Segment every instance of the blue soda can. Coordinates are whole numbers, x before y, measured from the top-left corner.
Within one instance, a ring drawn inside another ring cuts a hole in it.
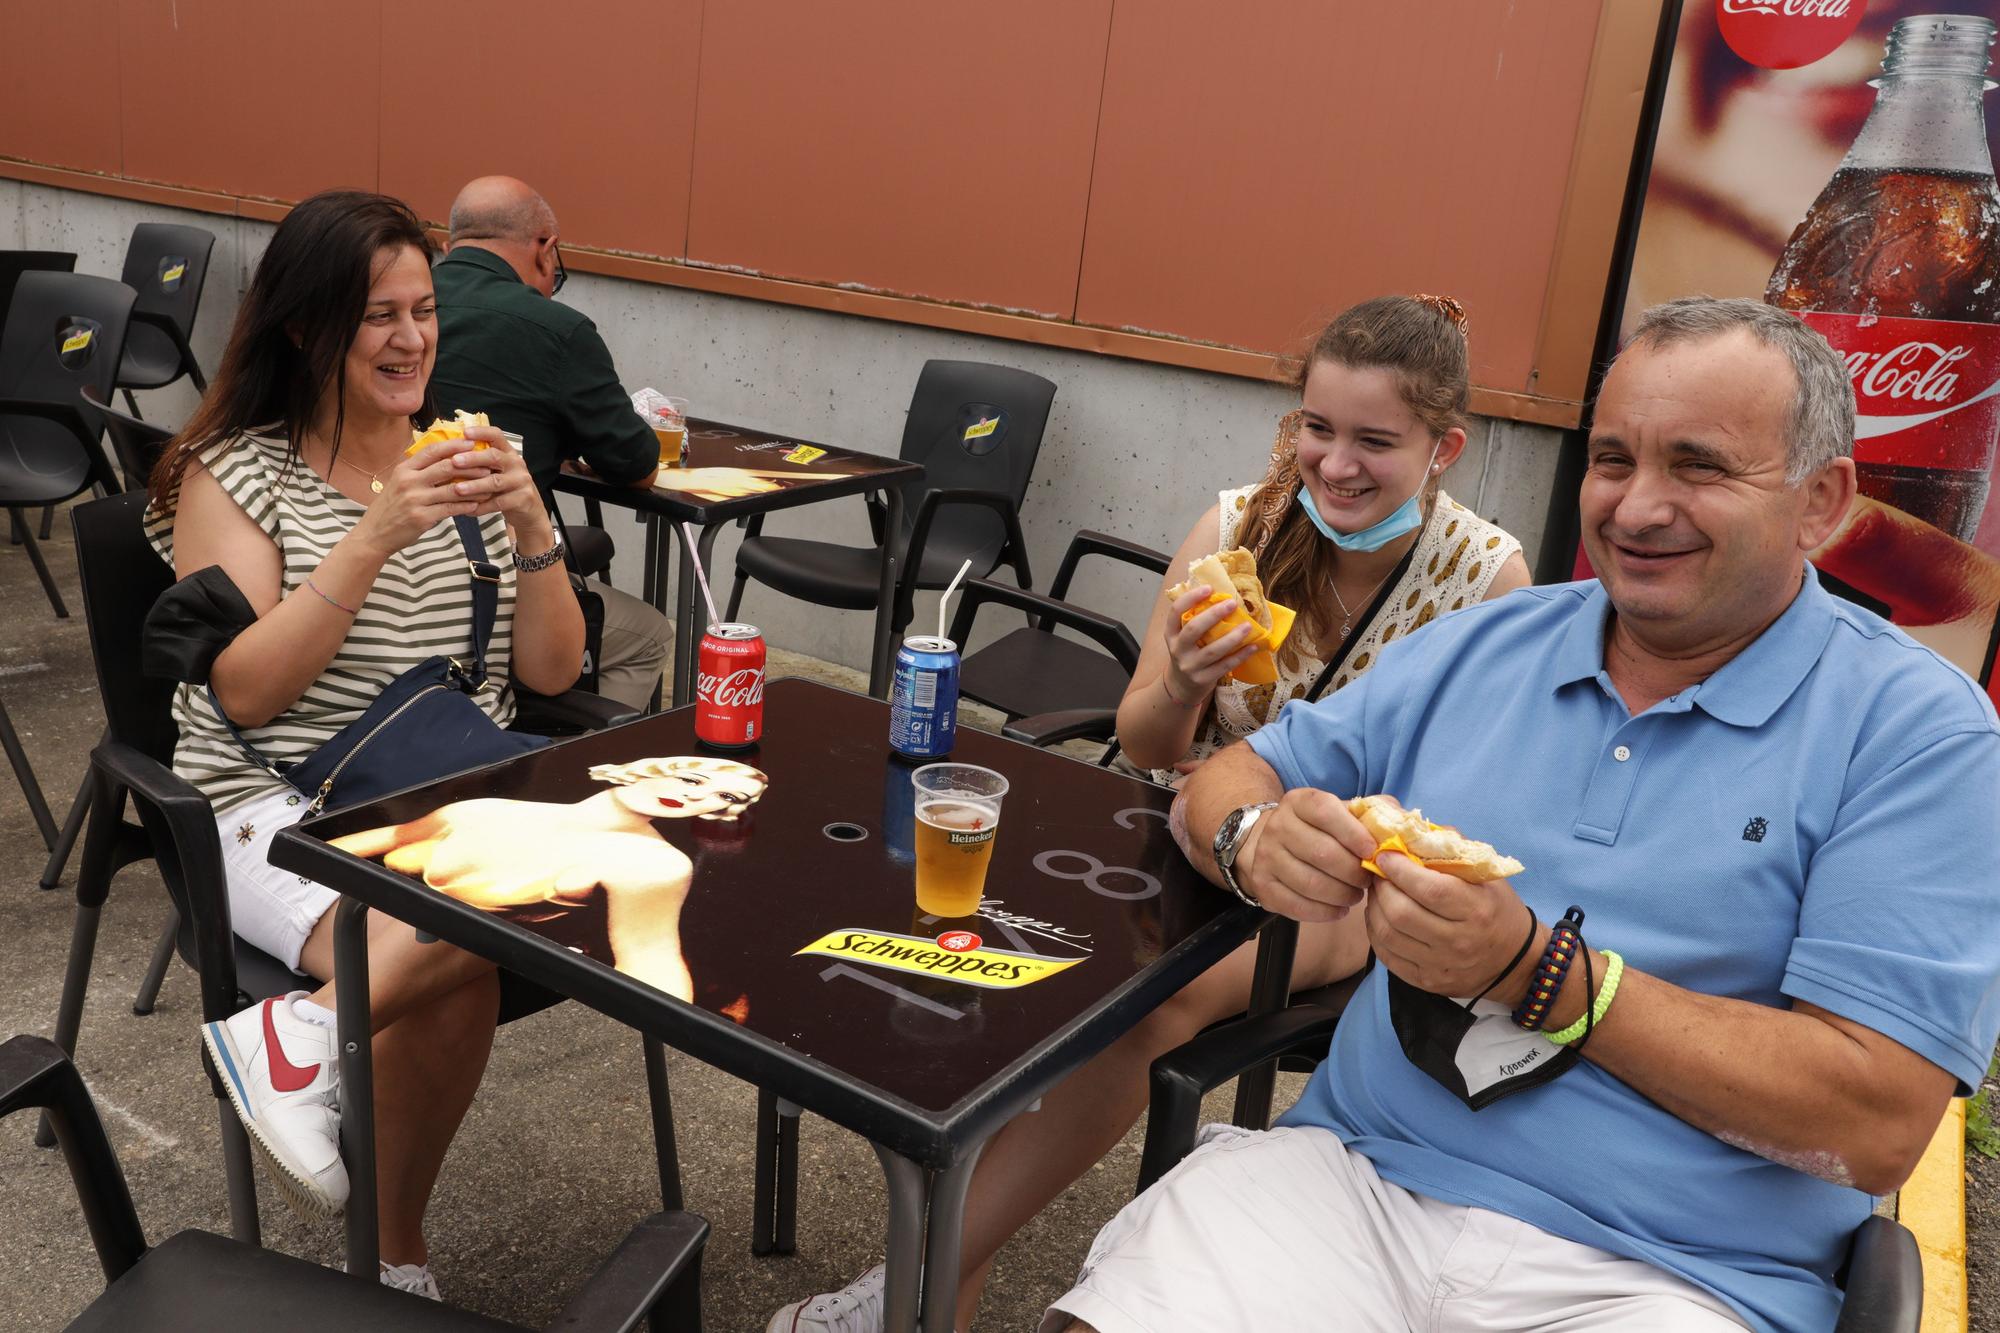
[[[944,637],[914,636],[905,640],[895,660],[891,697],[890,746],[896,752],[912,758],[939,758],[951,753],[955,740],[960,660],[956,644]]]

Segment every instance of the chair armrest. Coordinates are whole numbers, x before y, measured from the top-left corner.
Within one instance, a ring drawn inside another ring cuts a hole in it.
[[[1315,1004],[1295,1006],[1276,1013],[1242,1017],[1211,1028],[1153,1062],[1150,1075],[1151,1095],[1147,1132],[1137,1189],[1144,1191],[1193,1149],[1203,1096],[1234,1077],[1305,1044],[1324,1040],[1332,1033],[1340,1017],[1339,1009]]]
[[[0,1044],[0,1119],[26,1109],[45,1109],[68,1166],[108,1284],[128,1271],[144,1253],[147,1245],[123,1173],[80,1075],[59,1047],[45,1038],[22,1034]]]
[[[92,752],[92,765],[111,787],[129,791],[154,842],[156,858],[177,907],[184,913],[183,929],[192,931],[201,989],[204,1022],[229,1017],[238,1008],[233,935],[220,842],[213,807],[199,790],[157,761],[123,742],[105,741]],[[164,836],[171,845],[171,856],[159,855],[158,839]],[[100,806],[115,817],[119,805],[114,796]]]
[[[683,1284],[690,1295],[698,1295],[699,1257],[709,1232],[709,1224],[696,1214],[663,1211],[642,1219],[549,1326],[549,1333],[629,1333],[673,1287]],[[690,1331],[699,1325],[688,1323]]]
[[[91,469],[93,480],[103,485],[109,494],[121,493],[124,488],[101,447],[104,428],[100,419],[95,422],[80,403],[69,403],[17,398],[0,398],[0,416],[27,416],[53,421],[67,428],[83,448]]]
[[[1922,1262],[1914,1236],[1897,1221],[1877,1215],[1867,1218],[1855,1234],[1847,1266],[1844,1299],[1834,1333],[1916,1333],[1921,1319],[1923,1300]]]
[[[177,323],[164,313],[135,310],[130,313],[130,323],[151,325],[165,334],[174,345],[184,365],[194,365],[195,359],[191,346]]]
[[[583,690],[571,690],[555,697],[536,694],[516,687],[517,710],[514,729],[535,734],[554,736],[599,730],[638,719],[642,714],[619,702]]]
[[[929,531],[938,510],[949,505],[971,505],[991,509],[1000,516],[1005,528],[1008,547],[1014,552],[1014,563],[1021,587],[1025,589],[1031,586],[1025,543],[1014,500],[1003,492],[966,488],[940,488],[926,491],[920,501],[904,556],[904,564],[898,601],[906,600],[915,588]]]
[[[950,637],[963,648],[979,607],[990,602],[1043,616],[1042,628],[1055,624],[1072,629],[1103,648],[1130,673],[1136,669],[1140,648],[1129,629],[1121,622],[1095,612],[1044,595],[981,578],[968,578],[960,587],[958,607],[950,628]]]
[[[1133,542],[1094,530],[1079,530],[1073,538],[1061,561],[1050,595],[1060,600],[1066,596],[1075,570],[1085,556],[1092,555],[1106,557],[1137,566],[1163,577],[1171,566],[1171,558],[1166,554]]]
[[[1028,716],[1006,723],[1002,730],[1003,736],[1041,748],[1076,739],[1084,739],[1107,742],[1115,735],[1116,711],[1106,709],[1073,709]]]

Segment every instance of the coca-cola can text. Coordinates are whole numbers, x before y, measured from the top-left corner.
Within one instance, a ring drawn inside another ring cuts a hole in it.
[[[763,701],[767,649],[759,629],[747,624],[723,623],[710,625],[699,646],[695,698],[695,732],[700,742],[717,749],[741,749],[756,745],[763,735]]]

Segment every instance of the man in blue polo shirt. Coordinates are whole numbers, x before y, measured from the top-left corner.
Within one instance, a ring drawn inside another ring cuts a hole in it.
[[[1650,310],[1599,395],[1580,500],[1585,545],[1601,581],[1533,589],[1449,616],[1386,650],[1375,670],[1314,707],[1298,706],[1194,775],[1180,812],[1194,863],[1281,915],[1364,930],[1378,960],[1301,1100],[1269,1134],[1222,1131],[1111,1222],[1043,1328],[1159,1333],[1169,1329],[1829,1329],[1839,1301],[1831,1279],[1874,1195],[1897,1189],[1919,1158],[1950,1096],[1978,1085],[2000,1026],[2000,903],[1989,839],[2000,820],[2000,724],[1972,682],[1884,622],[1827,594],[1803,558],[1839,521],[1854,493],[1852,398],[1840,358],[1799,320],[1753,302],[1702,299]],[[1391,852],[1380,854],[1341,798],[1386,792],[1524,862],[1512,879],[1470,885]],[[1484,989],[1480,1030],[1529,1044],[1495,1063],[1437,1019]],[[1550,929],[1572,904],[1583,909],[1582,944],[1565,971]],[[1527,1001],[1537,968],[1560,977],[1547,1013]],[[1508,1094],[1472,1110],[1477,1080]]]

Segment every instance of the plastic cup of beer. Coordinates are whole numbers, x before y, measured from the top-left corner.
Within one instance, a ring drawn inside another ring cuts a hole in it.
[[[912,776],[915,810],[916,901],[920,910],[942,917],[965,917],[978,913],[1008,780],[993,770],[968,764],[940,763],[921,766]]]
[[[652,426],[659,448],[659,462],[663,465],[678,465],[682,458],[687,432],[686,421],[687,399],[669,396],[664,399],[664,405],[657,409]]]

